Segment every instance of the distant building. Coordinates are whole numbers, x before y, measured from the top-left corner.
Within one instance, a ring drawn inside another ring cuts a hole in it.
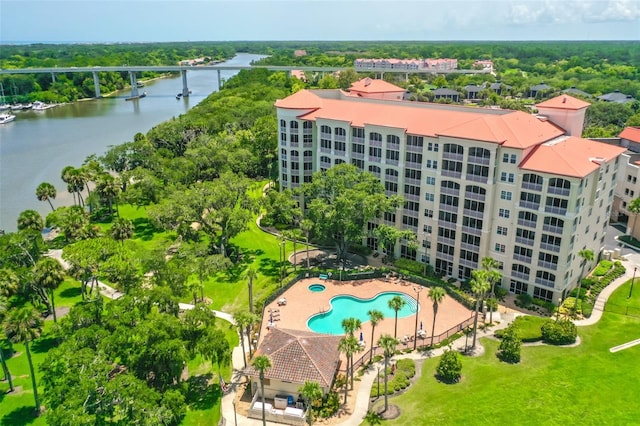
[[[562,90],[562,93],[567,94],[574,96],[580,96],[586,98],[590,98],[593,96],[592,95],[586,92],[576,88],[575,86],[570,87],[570,88]]]
[[[306,50],[295,50],[294,52],[294,56],[296,57],[300,57],[308,55],[307,54]]]
[[[457,59],[397,59],[393,58],[387,59],[371,59],[362,58],[354,60],[354,68],[358,71],[369,71],[374,70],[378,71],[391,70],[424,70],[425,72],[442,71],[449,71],[457,69],[458,65]]]
[[[470,100],[478,99],[479,98],[479,94],[484,88],[480,86],[472,85],[468,85],[463,88],[466,93],[466,98]]]
[[[529,95],[531,98],[535,98],[538,96],[543,96],[547,93],[554,89],[553,88],[542,81],[541,83],[530,87],[530,91]]]
[[[394,100],[402,100],[406,91],[405,89],[394,85],[383,80],[367,78],[354,82],[351,86],[347,95],[364,98]]]
[[[458,60],[456,59],[442,58],[444,59],[425,59],[425,66],[427,70],[447,71],[454,70],[458,68]]]
[[[455,90],[449,89],[445,87],[446,88],[441,88],[433,90],[434,98],[434,100],[441,99],[450,99],[454,102],[459,102],[460,98],[460,94],[459,92]]]
[[[300,70],[291,70],[290,73],[291,76],[296,78],[302,81],[307,82],[307,79],[305,74],[304,71]]]
[[[635,100],[631,95],[627,95],[617,90],[597,97],[597,99],[607,102],[622,103],[622,104],[634,102]]]
[[[482,69],[491,72],[493,72],[494,68],[493,67],[493,62],[490,60],[476,60],[473,64],[474,69]]]
[[[501,95],[505,94],[502,92],[507,92],[511,91],[512,87],[512,86],[505,84],[504,84],[499,81],[498,81],[488,85],[489,89],[493,90],[496,94]]]

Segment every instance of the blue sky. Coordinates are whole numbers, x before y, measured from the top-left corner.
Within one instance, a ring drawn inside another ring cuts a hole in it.
[[[27,41],[52,42],[152,42],[175,41],[272,40],[609,40],[640,40],[640,0],[412,0],[348,0],[340,1],[318,0],[197,0],[88,0],[76,1],[54,0],[0,0],[0,43]]]

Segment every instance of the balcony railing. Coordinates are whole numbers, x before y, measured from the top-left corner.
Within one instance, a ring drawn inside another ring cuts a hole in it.
[[[342,157],[346,156],[346,151],[344,150],[336,150],[335,149],[334,154],[338,156],[344,156]]]
[[[515,241],[518,243],[524,244],[529,246],[533,246],[534,244],[534,239],[531,239],[519,236],[516,236]]]
[[[414,145],[406,145],[406,151],[409,152],[418,153],[422,153],[423,151],[423,147],[419,147]]]
[[[387,143],[387,149],[390,150],[398,151],[400,150],[400,146],[399,144],[391,143]]]
[[[369,141],[369,146],[376,147],[382,147],[382,141],[372,140]]]
[[[530,275],[527,273],[522,272],[518,271],[512,271],[511,274],[512,277],[518,279],[525,280],[523,281],[528,281]]]
[[[468,159],[468,163],[479,164],[485,165],[489,165],[490,163],[490,158],[484,157],[473,156],[469,156]]]
[[[381,157],[371,156],[369,156],[369,160],[370,162],[381,163],[382,160]]]
[[[537,276],[535,280],[536,284],[538,284],[547,287],[554,288],[555,286],[555,282],[550,280],[538,277]]]
[[[326,168],[330,168],[331,167],[331,163],[330,162],[320,161],[320,167]]]
[[[464,226],[463,224],[462,228],[462,232],[470,234],[476,236],[481,236],[482,234],[482,230],[480,229],[475,228],[468,226]]]
[[[385,190],[385,193],[387,197],[397,196],[395,195],[397,195],[397,191]]]
[[[456,196],[460,196],[459,195],[460,190],[458,189],[446,187],[441,187],[441,194]]]
[[[565,229],[561,226],[557,226],[544,224],[543,226],[542,224],[542,229],[547,232],[552,232],[555,234],[562,234],[564,230]]]
[[[313,143],[312,141],[310,142],[303,142],[303,148],[311,148],[313,147]]]
[[[399,164],[399,160],[392,159],[386,158],[385,163],[386,164],[394,166],[397,166]]]
[[[532,190],[537,191],[541,191],[542,189],[542,184],[533,183],[529,182],[522,182],[522,189]]]
[[[329,153],[329,155],[332,151],[331,148],[323,147],[321,147],[320,150],[321,153]]]
[[[420,186],[421,184],[421,180],[413,178],[405,177],[405,184],[408,184],[416,186]]]
[[[558,207],[550,206],[545,206],[545,212],[548,213],[560,215],[564,216],[567,212],[567,208]]]
[[[568,197],[570,194],[570,188],[564,188],[549,186],[548,189],[548,193],[557,195],[566,196]]]
[[[405,200],[412,201],[420,201],[420,197],[419,195],[411,194],[404,193],[403,195],[405,199]]]
[[[530,256],[526,256],[514,253],[513,255],[513,259],[518,261],[527,263],[531,263],[532,258]]]
[[[538,266],[541,267],[553,270],[557,270],[557,264],[550,262],[539,260],[538,261]]]
[[[353,158],[360,159],[364,159],[364,153],[354,152],[352,152],[351,155]]]
[[[480,249],[479,246],[474,245],[469,243],[463,242],[460,245],[461,249],[466,249],[464,250],[472,251],[477,253]]]
[[[536,222],[534,221],[522,219],[518,219],[517,223],[520,227],[521,226],[532,228],[536,228]]]
[[[420,170],[422,166],[420,163],[408,161],[405,161],[405,168]]]
[[[364,145],[365,141],[364,137],[359,137],[353,136],[351,140],[352,140],[353,143],[360,144]]]
[[[405,215],[411,217],[418,218],[419,216],[419,212],[412,210],[407,209],[403,209],[403,215]]]
[[[448,160],[460,161],[461,163],[464,159],[464,155],[462,154],[447,152],[443,152],[442,157],[443,159]]]
[[[437,252],[437,256],[439,259],[448,261],[453,262],[454,260],[453,255],[449,255],[451,254],[441,252]]]
[[[479,175],[471,174],[467,174],[466,177],[466,179],[474,182],[485,183],[489,182],[488,181],[488,177],[486,177]]]
[[[485,201],[486,196],[485,194],[481,194],[474,192],[469,191],[465,191],[465,199],[475,200],[480,201]]]
[[[418,231],[418,227],[416,226],[411,225],[407,224],[402,224],[401,227],[404,230],[410,230],[415,233],[419,232]]]
[[[334,137],[334,140],[338,142],[345,142],[346,140],[346,136],[344,135],[340,135],[336,134]]]
[[[456,213],[458,212],[458,206],[455,206],[447,204],[443,204],[441,203],[439,207],[440,210],[449,212]]]
[[[443,220],[438,220],[438,226],[441,227],[451,229],[456,229],[457,225],[456,223]]]
[[[463,209],[463,215],[470,217],[481,219],[484,215],[484,212],[468,209]]]
[[[475,269],[478,267],[478,263],[477,261],[469,260],[464,258],[460,258],[459,260],[459,264],[470,268]]]
[[[332,137],[331,133],[320,132],[320,138],[323,139],[331,140],[332,138]]]
[[[447,177],[457,178],[457,179],[461,178],[462,174],[462,173],[458,171],[442,169],[441,171],[441,175]]]
[[[446,237],[442,236],[438,236],[437,238],[437,242],[446,244],[451,246],[455,246],[455,239],[453,239]]]
[[[290,147],[293,148],[298,148],[300,147],[300,143],[298,142],[292,142],[294,141],[290,142]]]
[[[519,205],[522,209],[523,208],[534,210],[538,210],[540,205],[540,203],[533,202],[527,201],[522,201],[522,199],[519,203]]]
[[[399,179],[398,180],[398,176],[385,174],[385,180],[389,182],[392,182],[397,183]]]
[[[545,243],[541,243],[540,245],[540,249],[556,252],[560,252],[560,248],[562,248],[558,245],[556,245]]]

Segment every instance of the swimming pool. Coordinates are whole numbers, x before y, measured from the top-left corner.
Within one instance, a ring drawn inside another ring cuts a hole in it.
[[[312,292],[320,292],[324,291],[326,287],[322,284],[317,283],[309,286],[308,289]]]
[[[342,295],[332,298],[330,302],[331,308],[329,311],[313,315],[307,322],[307,326],[313,331],[319,333],[338,335],[343,334],[342,323],[343,319],[353,317],[361,320],[363,323],[369,320],[368,311],[374,309],[380,310],[384,315],[385,318],[395,318],[395,311],[388,306],[388,301],[396,296],[402,297],[407,303],[402,309],[398,311],[398,318],[403,318],[416,313],[416,303],[415,299],[403,293],[397,292],[385,292],[377,295],[373,298],[369,299],[362,299],[349,295]]]

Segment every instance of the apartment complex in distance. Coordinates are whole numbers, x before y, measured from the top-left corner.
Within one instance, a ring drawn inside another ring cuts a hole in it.
[[[397,194],[405,197],[404,207],[382,219],[384,223],[411,230],[417,235],[420,247],[416,252],[401,242],[396,249],[396,255],[428,263],[439,273],[466,280],[485,256],[500,261],[503,277],[501,285],[514,293],[528,293],[538,298],[557,303],[578,281],[583,263],[577,252],[590,248],[597,256],[604,243],[604,234],[613,198],[619,159],[625,149],[585,139],[580,137],[587,103],[565,94],[538,104],[539,117],[519,111],[496,110],[371,98],[366,98],[338,90],[303,90],[276,102],[279,127],[279,177],[282,188],[294,188],[311,179],[313,173],[347,161],[375,175],[383,182],[388,195]],[[366,244],[377,250],[377,240],[368,237]],[[368,223],[369,230],[379,223]]]
[[[441,58],[443,59],[397,59],[393,58],[385,59],[372,59],[362,58],[354,60],[354,67],[356,71],[381,71],[393,69],[396,70],[424,70],[425,72],[442,71],[449,71],[457,69],[458,65],[457,59]]]

